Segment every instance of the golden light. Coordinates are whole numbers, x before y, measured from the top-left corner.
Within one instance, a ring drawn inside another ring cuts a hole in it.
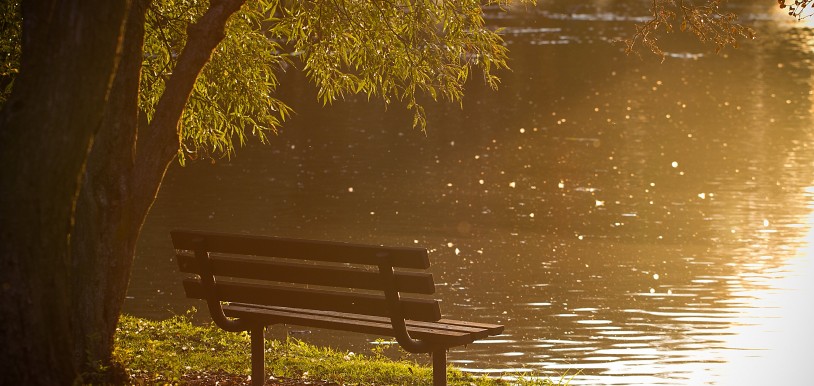
[[[744,292],[736,295],[744,301],[738,320],[721,337],[727,349],[723,352],[726,362],[720,374],[721,379],[711,380],[718,384],[747,385],[769,382],[779,384],[804,384],[810,377],[810,351],[814,344],[814,335],[809,331],[814,315],[811,305],[814,298],[814,210],[803,218],[808,232],[802,240],[796,254],[777,267],[768,267],[753,283],[753,288],[744,287]],[[814,187],[808,187],[805,195],[811,200],[807,208],[814,209]]]

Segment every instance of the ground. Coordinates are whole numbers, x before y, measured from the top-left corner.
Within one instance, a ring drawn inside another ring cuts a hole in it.
[[[175,381],[171,381],[167,380],[167,384],[172,384],[194,386],[251,386],[250,378],[244,376],[218,371],[216,372],[198,372],[185,375],[179,380]],[[274,377],[273,379],[266,381],[265,386],[340,386],[340,384],[328,381],[308,380]],[[151,385],[161,383],[161,380],[153,379],[147,379],[137,374],[131,374],[129,383],[135,385]]]

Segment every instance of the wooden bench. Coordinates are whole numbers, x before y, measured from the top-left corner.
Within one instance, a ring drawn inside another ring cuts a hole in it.
[[[430,267],[427,249],[363,245],[332,242],[177,230],[171,232],[178,264],[182,272],[197,274],[197,278],[184,279],[183,286],[188,297],[206,300],[213,321],[222,329],[233,332],[250,331],[253,385],[262,385],[264,381],[264,330],[267,325],[286,324],[355,332],[394,337],[407,352],[432,354],[433,386],[446,385],[446,349],[502,333],[504,327],[499,325],[442,319],[438,300],[427,297],[435,291],[432,274],[420,271]],[[404,294],[424,294],[424,297]]]

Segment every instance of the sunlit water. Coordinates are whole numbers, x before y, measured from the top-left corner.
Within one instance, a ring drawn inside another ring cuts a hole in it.
[[[678,35],[662,43],[669,57],[662,63],[651,56],[626,56],[612,40],[629,32],[640,14],[626,2],[597,1],[585,6],[549,6],[543,11],[493,19],[505,29],[514,71],[502,73],[503,85],[496,93],[472,81],[461,109],[454,105],[430,105],[427,134],[412,129],[407,113],[358,98],[322,109],[302,80],[293,75],[283,93],[300,112],[268,146],[253,145],[239,150],[236,158],[172,168],[143,230],[125,311],[158,319],[202,304],[184,299],[167,232],[173,227],[397,245],[429,247],[444,316],[505,324],[506,334],[450,352],[450,361],[460,369],[493,375],[558,375],[579,372],[570,384],[806,384],[810,382],[814,285],[814,138],[811,60],[814,56],[814,32],[807,25],[789,25],[772,12],[772,2],[739,10],[761,30],[761,39],[718,55]],[[317,331],[297,337],[350,350],[366,351],[375,337]]]

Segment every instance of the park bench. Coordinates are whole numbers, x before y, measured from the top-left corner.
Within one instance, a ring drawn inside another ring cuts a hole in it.
[[[504,327],[499,325],[442,319],[438,300],[427,297],[435,292],[432,274],[422,270],[429,268],[428,251],[421,248],[391,247],[269,237],[178,230],[170,232],[181,272],[197,274],[182,281],[187,297],[205,300],[213,321],[222,329],[233,332],[250,331],[253,385],[261,385],[265,382],[264,355],[264,330],[267,325],[286,324],[394,337],[407,352],[432,354],[433,386],[446,385],[446,352],[449,348],[468,344],[477,340],[502,333]]]

